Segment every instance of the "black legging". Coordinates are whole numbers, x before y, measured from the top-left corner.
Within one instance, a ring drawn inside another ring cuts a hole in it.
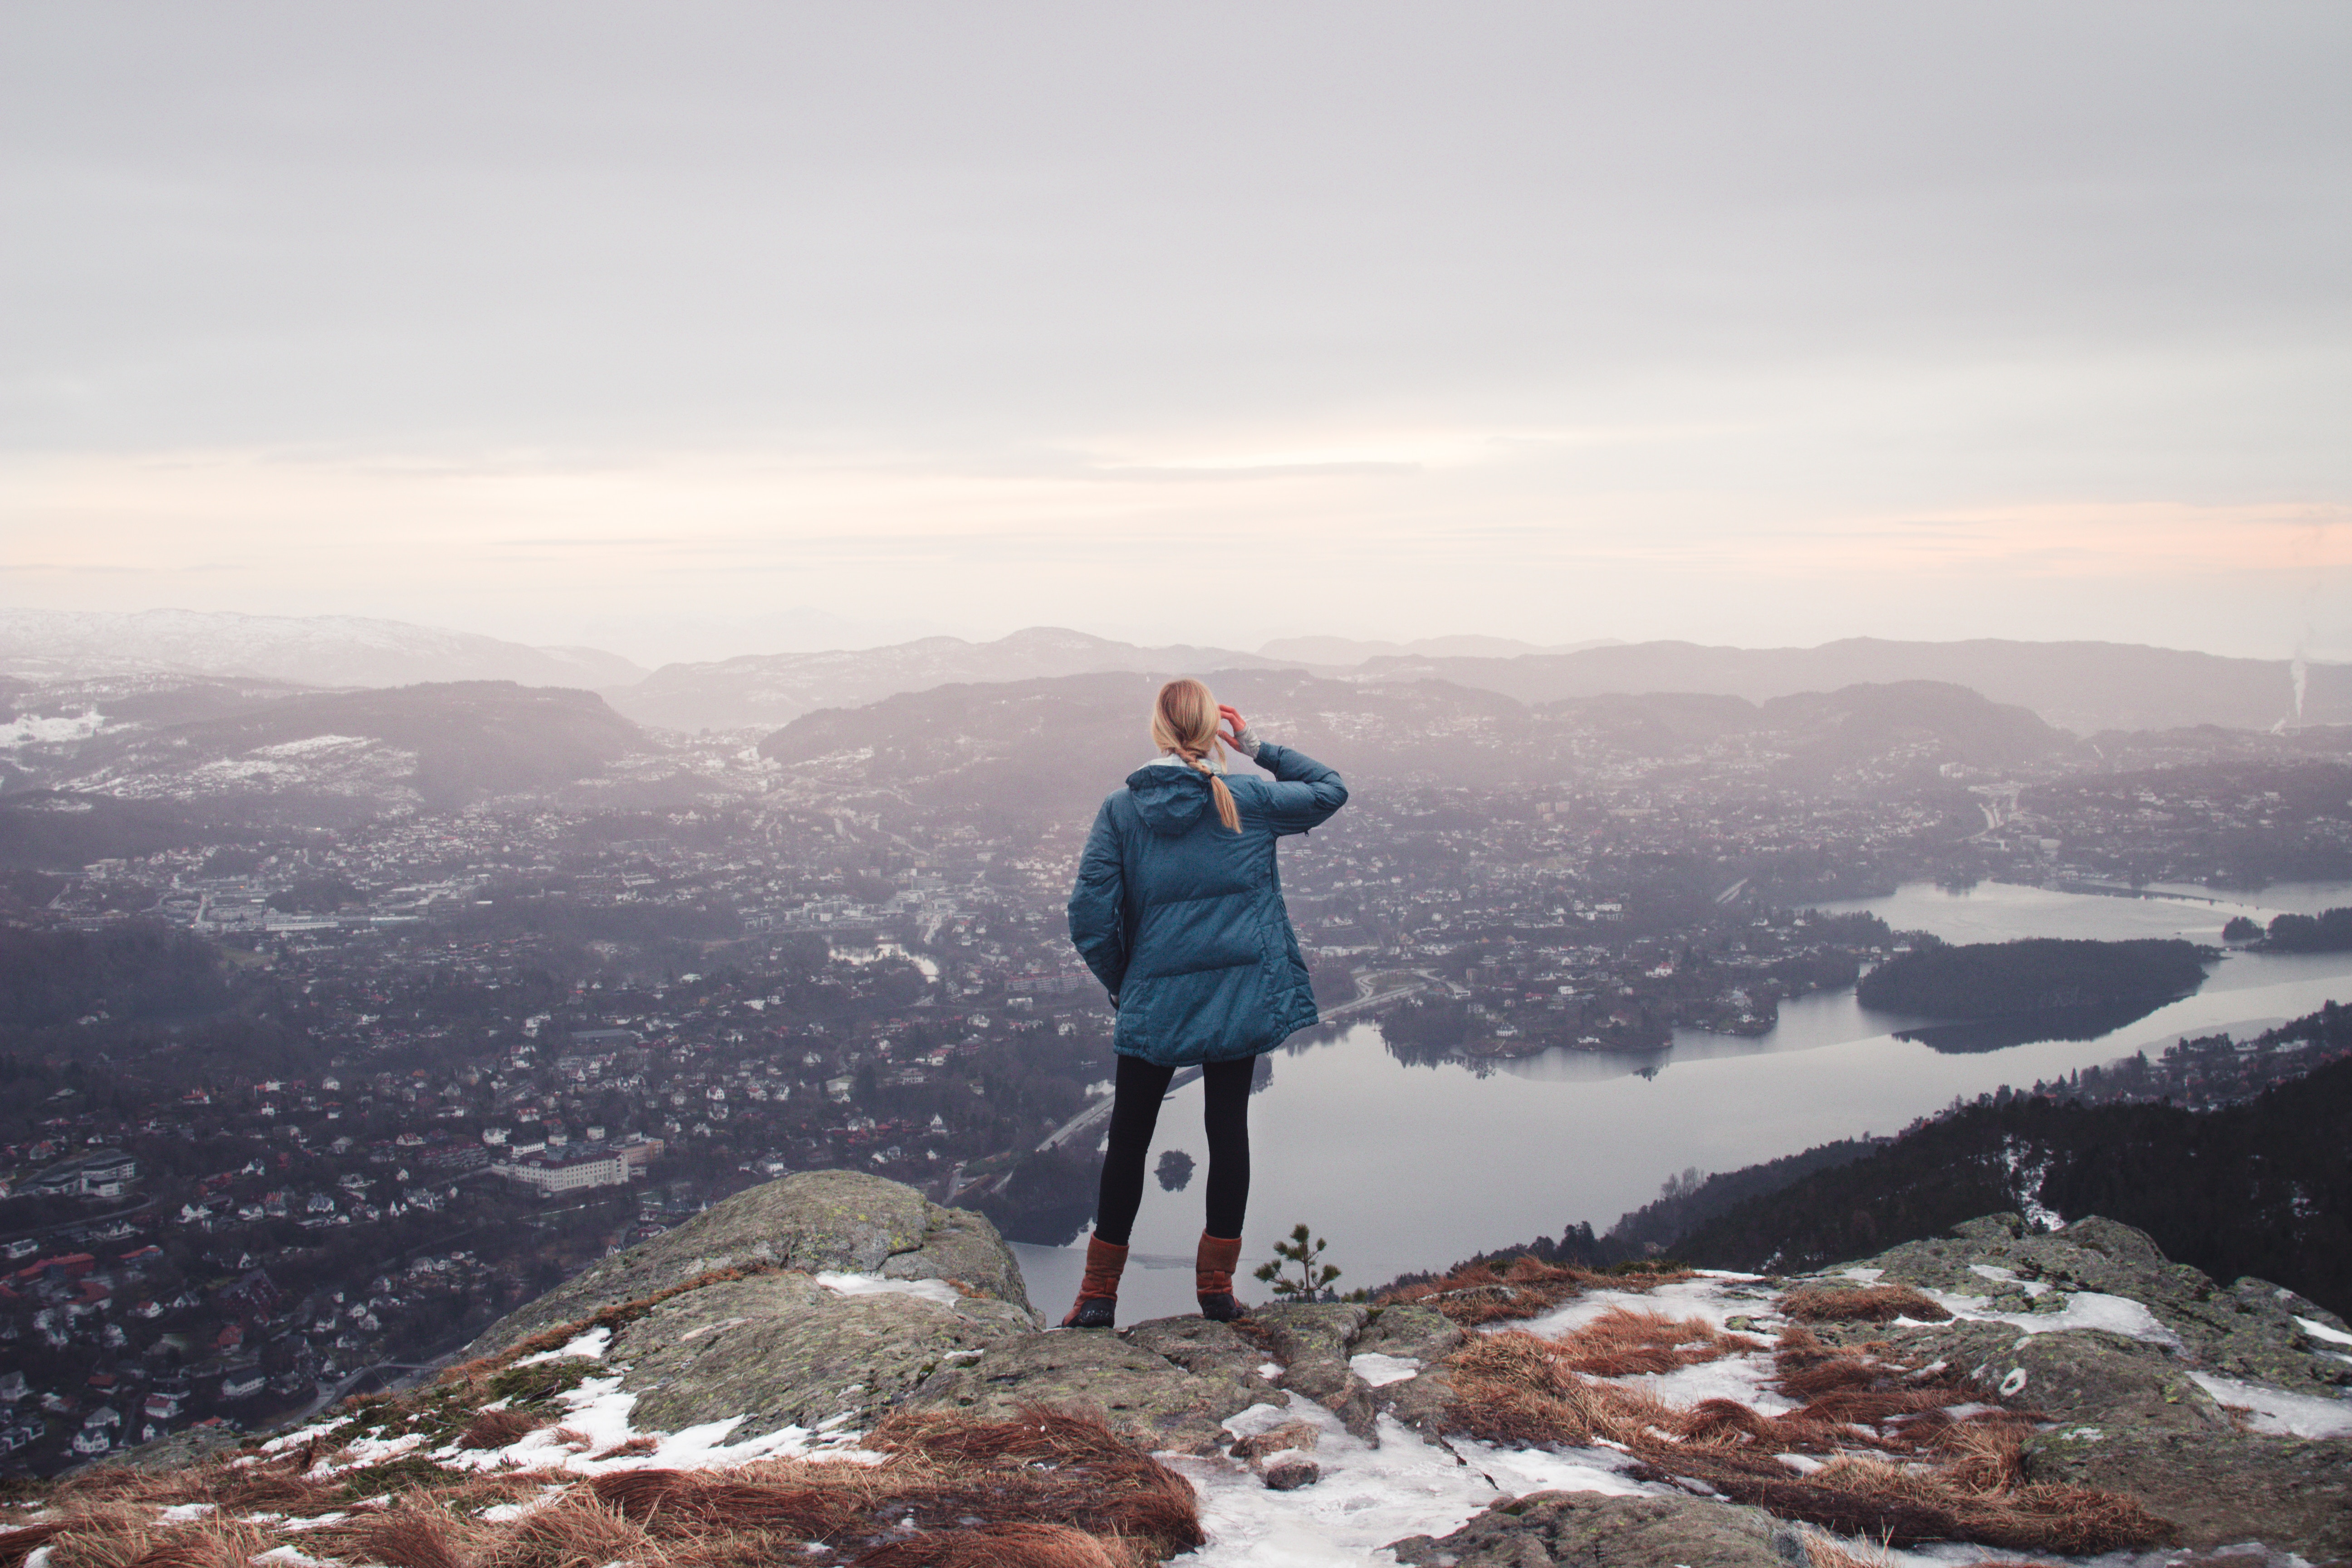
[[[1145,1163],[1160,1110],[1175,1070],[1122,1053],[1117,1058],[1114,1103],[1105,1162],[1100,1180],[1095,1237],[1113,1246],[1127,1246],[1145,1188]],[[1251,1058],[1204,1064],[1202,1084],[1209,1165],[1206,1185],[1206,1233],[1222,1238],[1241,1237],[1250,1182],[1247,1106],[1255,1062]]]

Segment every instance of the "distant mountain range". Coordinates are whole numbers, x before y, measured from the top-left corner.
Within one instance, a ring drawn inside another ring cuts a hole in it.
[[[1475,658],[1416,656],[1373,658],[1360,673],[1382,679],[1432,678],[1496,691],[1530,703],[1622,693],[1687,692],[1734,695],[1756,701],[1869,682],[1937,681],[1964,686],[1999,702],[2026,706],[2054,725],[2085,735],[2105,730],[2162,730],[2205,724],[2255,730],[2298,721],[2294,669],[2288,661],[2239,658],[2132,645],[2094,642],[2025,642],[1988,639],[1939,643],[1852,638],[1807,648],[1748,649],[1665,641],[1593,647],[1571,653]],[[2352,723],[2352,665],[2311,665],[2306,669],[2300,722]]]
[[[1404,642],[1355,639],[1328,637],[1299,637],[1274,639],[1259,647],[1259,655],[1275,660],[1349,668],[1379,657],[1433,657],[1511,658],[1529,654],[1566,654],[1601,647],[1622,646],[1622,639],[1606,638],[1563,644],[1541,645],[1496,637],[1465,635],[1423,638]]]
[[[1238,707],[1265,733],[1353,775],[1475,774],[1488,782],[1552,782],[1612,752],[1653,757],[1696,753],[1732,738],[1759,772],[1812,779],[1844,767],[1931,779],[1944,763],[1992,766],[2082,746],[2022,708],[1995,704],[1965,689],[1928,681],[1858,687],[1753,704],[1738,698],[1620,698],[1528,706],[1501,695],[1431,680],[1341,680],[1295,670],[1229,670],[1215,676],[1216,695]],[[1153,755],[1145,723],[1156,675],[1098,674],[1013,682],[957,684],[803,715],[761,742],[761,753],[832,791],[877,791],[919,805],[961,805],[976,814],[1044,819],[1083,816],[1116,782]]]
[[[66,680],[149,672],[285,680],[312,687],[381,687],[435,681],[499,679],[531,685],[600,688],[635,682],[646,672],[621,656],[589,647],[543,647],[387,620],[340,616],[297,617],[174,610],[115,613],[0,609],[0,671],[25,679]]]
[[[337,616],[294,618],[160,610],[128,616],[0,609],[0,672],[47,682],[157,672],[228,679],[274,679],[315,687],[373,687],[471,679],[598,689],[619,712],[641,723],[678,730],[772,728],[821,709],[855,706],[941,686],[1117,672],[1166,674],[1290,668],[1387,684],[1426,679],[1502,694],[1522,704],[1672,693],[1742,698],[1751,703],[1864,684],[1934,681],[1967,688],[2078,734],[2215,725],[2236,729],[2352,722],[2352,664],[2311,664],[2297,679],[2293,664],[2114,643],[1982,640],[1940,643],[1853,638],[1808,648],[1748,649],[1671,641],[1553,646],[1474,636],[1385,642],[1317,637],[1275,639],[1255,653],[1210,646],[1146,647],[1062,628],[1031,627],[986,643],[943,636],[868,649],[749,655],[716,661],[670,664],[648,673],[618,656],[591,648],[542,647],[385,621]]]
[[[982,644],[943,636],[870,650],[751,655],[712,663],[668,664],[632,687],[604,692],[618,710],[644,723],[689,730],[782,724],[816,709],[856,705],[952,683],[1018,681],[1052,677],[1125,671],[1171,674],[1228,669],[1296,668],[1298,663],[1223,648],[1182,645],[1148,648],[1063,628],[1035,627]]]

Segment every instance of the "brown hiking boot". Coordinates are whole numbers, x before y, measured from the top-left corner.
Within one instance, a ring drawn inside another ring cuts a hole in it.
[[[1115,1322],[1118,1287],[1129,1253],[1129,1247],[1108,1244],[1097,1237],[1089,1237],[1085,1269],[1076,1301],[1060,1326],[1066,1328],[1112,1328]]]
[[[1212,1321],[1231,1321],[1247,1315],[1233,1293],[1233,1271],[1238,1263],[1243,1244],[1241,1238],[1216,1238],[1203,1232],[1196,1252],[1196,1294],[1202,1315]]]

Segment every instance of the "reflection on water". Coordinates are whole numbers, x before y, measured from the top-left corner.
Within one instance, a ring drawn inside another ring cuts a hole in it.
[[[2095,1040],[2149,1016],[2167,1004],[2160,1002],[2120,1002],[2057,1007],[1986,1018],[1925,1026],[1895,1032],[1898,1038],[1921,1043],[1944,1053],[1985,1053],[2042,1040]]]
[[[1370,1023],[1299,1037],[1276,1057],[1272,1081],[1252,1102],[1255,1178],[1247,1255],[1260,1260],[1292,1225],[1306,1220],[1329,1238],[1347,1289],[1591,1221],[1601,1228],[1656,1195],[1661,1182],[1688,1165],[1721,1172],[1864,1132],[1893,1134],[1915,1120],[2005,1084],[2021,1087],[2190,1036],[2227,1030],[2243,1035],[2352,996],[2352,954],[2231,954],[2220,962],[2202,991],[2086,1039],[2041,1038],[1983,1052],[1950,1053],[1905,1037],[1936,1021],[1869,1012],[1847,990],[1784,1003],[1777,1029],[1756,1040],[1679,1031],[1668,1051],[1636,1057],[1562,1052],[1482,1065],[1401,1063]],[[2181,934],[2210,942],[2232,912],[2266,920],[2277,909],[2056,894],[1988,884],[1959,897],[1924,885],[1862,904],[1898,925],[1966,942],[2041,935],[2109,937]],[[1197,1183],[1193,1191],[1148,1194],[1134,1244],[1150,1253],[1188,1255],[1202,1220]],[[1198,1088],[1180,1091],[1162,1113],[1155,1145],[1204,1155]],[[2316,895],[2352,904],[2352,886]]]

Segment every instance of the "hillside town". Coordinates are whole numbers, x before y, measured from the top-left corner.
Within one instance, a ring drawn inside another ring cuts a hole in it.
[[[1108,1091],[1110,1008],[1066,942],[1062,913],[1085,813],[1025,814],[877,776],[845,788],[840,754],[766,755],[741,735],[656,742],[701,793],[667,807],[620,806],[554,789],[335,820],[285,810],[257,830],[5,877],[5,1108],[0,1108],[0,1450],[9,1466],[42,1471],[203,1422],[266,1425],[416,1372],[523,1299],[751,1184],[795,1170],[856,1167],[989,1213],[1013,1237],[1059,1244],[1083,1222],[1092,1181],[1087,1142],[1055,1139]],[[2352,841],[2343,761],[2298,740],[2118,773],[2073,750],[1997,769],[1899,746],[1796,775],[1748,738],[1643,756],[1562,718],[1547,733],[1549,781],[1416,773],[1377,779],[1329,828],[1285,845],[1281,877],[1326,1016],[1377,1020],[1391,1053],[1472,1069],[1549,1049],[1657,1057],[1682,1030],[1761,1037],[1788,998],[1843,986],[1916,940],[1871,916],[1820,909],[1925,877],[2086,886],[2227,874],[2231,865],[2332,864]]]

